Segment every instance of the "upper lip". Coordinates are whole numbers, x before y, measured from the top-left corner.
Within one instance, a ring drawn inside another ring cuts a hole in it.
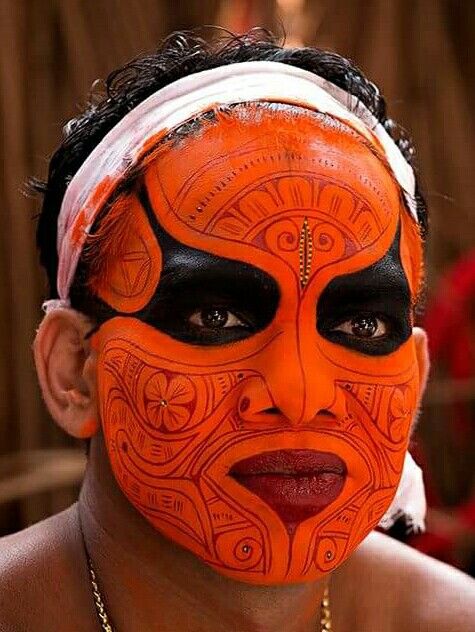
[[[340,457],[332,453],[306,449],[288,449],[260,453],[242,460],[232,466],[229,473],[238,478],[244,476],[274,475],[291,476],[312,476],[325,473],[332,473],[344,476],[347,472],[346,465]]]

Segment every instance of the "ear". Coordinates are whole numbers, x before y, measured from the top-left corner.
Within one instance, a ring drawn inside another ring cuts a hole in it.
[[[413,334],[415,345],[416,355],[416,359],[418,367],[419,377],[419,398],[418,405],[420,405],[423,396],[426,389],[430,368],[430,363],[428,345],[428,340],[426,332],[422,328],[414,327],[413,330]]]
[[[421,402],[425,392],[429,375],[430,367],[430,363],[428,347],[428,340],[426,332],[422,328],[414,327],[413,330],[413,336],[415,344],[416,358],[419,376],[419,390],[417,404],[411,427],[411,432],[414,432],[419,419]]]
[[[99,426],[96,393],[96,365],[95,354],[86,337],[92,326],[89,320],[80,313],[70,309],[55,309],[46,315],[38,329],[33,348],[38,377],[44,400],[53,418],[69,434],[78,438],[89,438],[97,433]]]

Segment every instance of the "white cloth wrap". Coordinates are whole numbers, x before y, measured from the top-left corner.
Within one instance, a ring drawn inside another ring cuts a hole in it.
[[[308,71],[282,63],[267,61],[253,61],[227,65],[187,76],[157,91],[130,111],[99,143],[84,162],[67,187],[58,219],[57,249],[59,257],[57,287],[60,300],[67,300],[70,288],[87,234],[90,230],[99,211],[130,166],[134,164],[148,140],[161,133],[165,133],[205,111],[221,106],[253,101],[263,101],[293,104],[333,116],[347,123],[372,143],[380,146],[394,175],[404,194],[408,210],[417,222],[414,173],[397,146],[383,127],[364,105],[355,97],[328,81]],[[76,220],[80,221],[80,226],[74,231]]]

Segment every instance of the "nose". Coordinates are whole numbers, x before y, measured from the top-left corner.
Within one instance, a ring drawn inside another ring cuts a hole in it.
[[[260,369],[261,379],[249,380],[243,389],[239,403],[239,415],[244,421],[251,422],[270,423],[278,418],[288,426],[298,428],[311,425],[317,415],[328,414],[335,399],[335,385],[325,360],[308,353],[302,354],[297,341],[291,341],[282,337],[278,344],[272,345],[261,358]]]

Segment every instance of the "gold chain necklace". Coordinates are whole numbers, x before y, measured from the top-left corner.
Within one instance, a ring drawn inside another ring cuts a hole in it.
[[[100,621],[101,627],[104,632],[113,632],[113,629],[111,625],[97,581],[95,572],[90,558],[87,554],[87,560],[90,580],[97,614]]]
[[[93,567],[91,559],[86,550],[86,554],[89,573],[96,611],[100,622],[101,627],[104,632],[114,632],[113,628],[108,615],[106,609],[97,581],[97,577]],[[320,608],[320,632],[332,632],[332,628],[329,592],[328,586],[325,589]]]

